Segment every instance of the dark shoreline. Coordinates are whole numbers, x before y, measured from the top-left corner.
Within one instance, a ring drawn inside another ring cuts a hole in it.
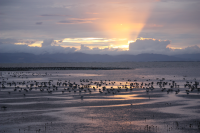
[[[121,70],[132,69],[130,68],[123,68],[107,67],[0,67],[0,71],[27,71],[42,70]]]

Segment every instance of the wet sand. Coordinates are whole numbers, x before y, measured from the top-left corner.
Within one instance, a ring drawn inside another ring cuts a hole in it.
[[[1,86],[0,90],[0,104],[1,108],[0,113],[0,133],[60,133],[69,133],[73,132],[88,133],[88,132],[95,133],[126,133],[139,132],[143,133],[150,132],[156,132],[161,133],[165,132],[178,133],[193,133],[200,132],[200,89],[200,85],[196,85],[199,81],[199,77],[194,77],[175,75],[154,75],[154,76],[142,74],[138,76],[138,72],[145,71],[141,69],[136,70],[96,70],[58,71],[3,71],[0,77]]]

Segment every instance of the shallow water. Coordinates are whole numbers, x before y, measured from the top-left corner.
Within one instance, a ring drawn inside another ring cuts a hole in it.
[[[48,65],[55,66],[86,66],[124,67],[135,68],[127,70],[62,70],[56,71],[54,70],[44,71],[10,72],[1,72],[0,81],[7,88],[0,88],[0,106],[6,106],[6,109],[1,108],[0,113],[0,132],[8,132],[13,133],[21,131],[30,133],[40,132],[49,132],[47,133],[59,132],[133,132],[199,132],[200,121],[199,111],[200,95],[197,89],[187,94],[185,90],[192,90],[185,86],[187,80],[192,86],[195,81],[200,82],[200,62],[161,62],[125,63],[68,63],[46,64],[38,64],[34,66],[44,66]],[[173,91],[167,93],[167,89],[171,89],[169,82],[172,86],[172,80],[180,87],[172,87]],[[33,66],[33,64],[9,64],[11,66]],[[161,88],[156,83],[162,81],[168,84]],[[45,88],[43,83],[41,87],[37,87],[43,82],[52,82]],[[133,89],[130,91],[130,83],[137,83],[139,86],[134,85]],[[14,81],[18,87],[14,92],[15,84],[10,85],[6,83],[11,83]],[[58,85],[60,82],[68,84],[67,86]],[[153,86],[154,90],[145,89]],[[84,86],[80,93],[78,88]],[[174,92],[179,89],[181,91],[177,94]],[[73,84],[74,88],[69,86],[70,83]],[[23,85],[18,83],[24,81]],[[8,64],[1,64],[2,67]],[[57,86],[56,90],[52,85]],[[53,92],[48,93],[47,89]],[[107,88],[103,92],[103,87]],[[45,89],[41,93],[40,89]],[[76,89],[75,84],[79,85]],[[160,90],[166,88],[163,92]],[[66,89],[70,88],[71,92]],[[38,82],[38,86],[34,83]],[[31,88],[30,84],[34,84]],[[91,86],[87,87],[88,83]]]

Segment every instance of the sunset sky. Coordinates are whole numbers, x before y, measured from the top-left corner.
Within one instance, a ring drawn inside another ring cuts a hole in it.
[[[0,0],[0,53],[19,53],[24,52],[37,54],[50,53],[57,53],[80,52],[94,54],[129,54],[152,53],[172,54],[195,53],[200,53],[200,0],[103,0],[99,1],[95,0]]]

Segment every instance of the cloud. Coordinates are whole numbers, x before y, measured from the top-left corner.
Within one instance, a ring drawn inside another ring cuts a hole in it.
[[[36,40],[24,39],[26,40],[18,39],[7,38],[5,39],[0,39],[0,44],[11,44],[24,45],[30,45],[36,42]]]
[[[7,6],[13,4],[11,3],[15,1],[12,0],[0,0],[0,6]]]
[[[174,49],[172,53],[173,55],[178,54],[193,54],[200,53],[200,47],[199,47],[196,45],[192,46],[191,46],[184,48],[186,49]]]
[[[81,45],[80,51],[79,49],[77,52],[80,52],[88,54],[103,54],[116,55],[123,54],[127,54],[127,51],[123,51],[122,49],[118,48],[107,48],[101,49],[97,47],[91,48],[90,48],[87,46]]]
[[[149,53],[164,54],[162,53],[166,54],[170,51],[170,50],[171,49],[166,47],[170,44],[170,41],[162,41],[154,39],[138,39],[134,42],[129,44],[129,51],[133,53],[134,54],[145,53]]]
[[[168,55],[187,54],[191,54],[200,53],[200,49],[197,45],[184,48],[185,49],[173,49],[166,46],[168,46],[170,42],[168,41],[162,41],[153,39],[137,40],[133,43],[130,43],[130,50],[128,51],[123,51],[123,49],[117,48],[112,48],[108,47],[108,48],[101,49],[97,47],[91,48],[89,46],[81,45],[81,46],[80,50],[77,49],[73,47],[65,47],[52,45],[56,42],[52,39],[46,39],[48,40],[44,40],[43,45],[45,42],[45,46],[41,47],[31,47],[27,45],[23,45],[7,44],[1,44],[0,47],[0,53],[30,53],[38,55],[41,54],[47,53],[51,54],[60,53],[67,53],[80,52],[88,54],[106,54],[111,55],[130,54],[134,55],[138,54],[147,53],[161,54]],[[29,40],[27,43],[31,43]],[[56,40],[59,41],[61,40]]]
[[[138,39],[134,42],[129,44],[129,53],[132,54],[136,54],[149,53],[160,54],[169,55],[186,54],[191,54],[200,53],[200,48],[196,45],[192,46],[188,46],[188,47],[182,49],[178,49],[170,48],[170,41],[162,41],[154,39]]]
[[[79,50],[83,51],[88,50],[92,50],[88,47],[83,45],[81,45],[81,49]]]
[[[64,16],[65,17],[69,15],[65,15],[53,14],[44,14],[39,16],[45,17],[49,17],[60,16]]]
[[[53,46],[37,47],[30,47],[26,45],[22,45],[6,44],[2,44],[4,45],[0,45],[0,49],[1,49],[0,53],[29,53],[38,55],[41,54],[50,53],[48,54],[61,53],[72,53],[76,51],[76,48],[72,47],[73,48],[67,47],[66,48],[59,46]]]
[[[184,49],[186,51],[189,53],[200,53],[200,49],[196,44],[195,46],[191,46]]]
[[[19,41],[16,39],[7,38],[5,39],[0,39],[0,44],[13,44]]]
[[[93,23],[91,21],[79,20],[62,20],[64,21],[59,21],[58,24],[74,24],[87,23]]]
[[[40,25],[44,22],[36,22],[36,25]]]
[[[88,23],[92,23],[93,20],[97,20],[99,18],[82,18],[84,19],[78,18],[70,18],[67,20],[63,20],[58,22],[58,24],[75,24]]]
[[[42,47],[47,46],[51,46],[51,45],[54,41],[54,39],[45,39],[42,44]]]
[[[141,31],[138,37],[153,38],[165,39],[169,39],[173,43],[173,47],[186,47],[190,46],[199,45],[200,40],[198,36],[200,35],[199,29],[200,25],[200,15],[197,14],[200,12],[200,1],[198,0],[189,0],[191,1],[185,0],[160,0],[160,2],[156,2],[154,3],[154,7],[151,11],[145,25]],[[186,37],[181,34],[187,35]]]

